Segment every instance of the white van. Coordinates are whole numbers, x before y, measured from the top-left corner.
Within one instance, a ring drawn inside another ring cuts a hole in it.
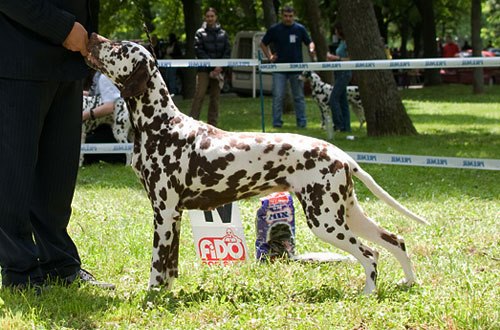
[[[260,52],[262,59],[262,63],[269,63],[269,61],[262,51],[260,47],[261,40],[265,33],[264,31],[241,31],[236,34],[232,49],[231,58],[234,59],[258,59]],[[254,67],[233,67],[231,80],[232,84],[232,90],[238,94],[257,96],[260,92],[260,84],[258,72],[258,68]],[[266,94],[271,94],[272,90],[272,74],[267,72],[262,74],[262,80],[263,92]],[[310,62],[310,56],[307,47],[303,44],[303,57],[305,62]]]

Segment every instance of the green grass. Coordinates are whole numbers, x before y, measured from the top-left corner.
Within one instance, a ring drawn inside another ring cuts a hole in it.
[[[499,269],[500,171],[490,171],[362,164],[382,186],[405,205],[429,219],[431,226],[421,226],[403,217],[372,196],[363,185],[356,183],[357,194],[365,211],[387,229],[404,237],[420,283],[408,289],[396,284],[403,275],[400,267],[390,254],[381,249],[377,293],[369,297],[360,295],[364,282],[364,272],[358,263],[310,264],[279,262],[270,264],[244,263],[227,267],[209,267],[201,265],[195,253],[189,221],[185,213],[183,220],[180,254],[180,278],[176,281],[172,293],[146,291],[152,242],[152,210],[142,187],[130,168],[117,165],[100,164],[81,168],[73,207],[73,216],[69,229],[79,248],[84,266],[100,278],[117,284],[117,291],[109,292],[87,287],[53,288],[39,296],[29,292],[21,294],[0,290],[0,329],[328,329],[499,329]],[[444,86],[435,88],[402,91],[405,105],[420,135],[416,137],[366,137],[365,130],[354,129],[355,141],[346,140],[344,135],[337,135],[335,143],[345,150],[443,156],[500,158],[500,86],[488,87],[486,95],[472,96],[470,86]],[[226,129],[260,131],[260,100],[224,96],[221,100],[221,126]],[[296,200],[297,253],[313,251],[339,251],[315,238],[306,227],[303,213]],[[249,248],[253,251],[255,214],[259,206],[258,198],[239,202]],[[324,139],[316,106],[308,99],[309,128],[299,132]],[[293,115],[286,115],[284,130],[295,131]],[[269,126],[270,99],[266,98],[266,122]],[[180,100],[178,106],[186,112],[191,102]]]

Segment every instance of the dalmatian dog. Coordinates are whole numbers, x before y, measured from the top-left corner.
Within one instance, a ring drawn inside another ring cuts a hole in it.
[[[322,126],[325,130],[328,125],[332,125],[331,110],[329,103],[330,96],[333,89],[333,86],[322,81],[319,75],[314,72],[308,71],[303,71],[301,76],[311,81],[312,96],[320,108],[322,120]],[[364,111],[359,92],[358,86],[348,86],[347,91],[348,101],[360,124],[360,129],[366,121]]]
[[[94,33],[90,38],[87,63],[107,76],[117,85],[128,104],[135,134],[132,165],[146,190],[154,211],[154,233],[149,288],[162,287],[170,289],[173,281],[178,275],[179,242],[182,212],[189,209],[212,210],[217,207],[241,199],[282,191],[293,191],[301,204],[307,220],[308,227],[321,239],[353,255],[364,268],[366,279],[364,292],[370,294],[376,289],[377,265],[379,253],[362,242],[361,238],[377,243],[392,253],[401,265],[405,275],[404,283],[411,284],[416,280],[411,262],[403,239],[382,228],[365,214],[356,198],[353,177],[357,177],[379,198],[404,215],[420,223],[428,223],[424,219],[410,211],[393,198],[347,154],[335,146],[322,140],[290,133],[280,133],[228,132],[193,119],[179,111],[170,95],[152,56],[144,47],[132,42],[112,42]]]
[[[85,143],[86,135],[102,124],[107,124],[111,126],[113,135],[118,143],[129,143],[129,136],[132,132],[128,109],[124,99],[120,98],[115,101],[113,114],[112,114],[94,119],[90,119],[82,123],[82,131],[81,144]],[[100,96],[89,96],[83,95],[83,111],[92,109],[102,104]],[[131,165],[131,154],[127,153],[126,156],[126,163]],[[84,154],[80,154],[80,166],[82,166],[84,158]]]

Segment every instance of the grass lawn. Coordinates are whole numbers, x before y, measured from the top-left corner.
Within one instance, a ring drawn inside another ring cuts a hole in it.
[[[431,226],[423,226],[403,217],[378,200],[357,180],[357,195],[365,211],[387,229],[404,237],[420,283],[410,289],[396,285],[403,276],[400,266],[390,254],[380,248],[378,291],[370,297],[360,295],[365,280],[362,268],[358,263],[300,263],[281,261],[269,264],[250,262],[224,267],[203,266],[196,257],[187,211],[183,218],[180,254],[180,276],[171,292],[147,292],[146,287],[149,276],[152,240],[152,211],[144,190],[130,168],[119,165],[98,164],[85,167],[80,170],[69,230],[79,248],[84,267],[101,279],[117,284],[116,291],[109,292],[88,287],[52,288],[38,297],[29,291],[21,294],[0,289],[0,329],[330,329],[499,329],[500,265],[499,231],[500,209],[500,171],[414,167],[408,166],[361,164],[383,187],[406,206],[431,221]],[[337,134],[334,143],[345,150],[388,153],[500,159],[500,86],[487,87],[486,95],[472,96],[470,86],[451,85],[401,91],[407,110],[420,135],[412,137],[367,137],[365,129],[359,129],[353,117],[353,140],[346,140],[346,134]],[[261,131],[260,100],[224,95],[221,99],[221,128],[234,131]],[[308,229],[299,203],[295,200],[297,253],[320,251],[342,252],[316,238]],[[309,122],[307,130],[296,130],[294,114],[286,115],[284,130],[322,138],[327,136],[320,128],[318,107],[308,98],[307,105]],[[239,202],[249,250],[253,252],[255,233],[254,222],[260,200],[254,198]],[[270,98],[265,98],[266,124],[270,126]],[[181,111],[188,112],[190,101],[177,100]]]

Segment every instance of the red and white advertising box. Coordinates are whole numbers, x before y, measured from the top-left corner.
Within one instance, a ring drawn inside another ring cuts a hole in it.
[[[248,256],[248,249],[245,240],[244,232],[239,209],[237,203],[231,203],[220,207],[215,210],[211,211],[190,210],[189,215],[191,223],[194,241],[196,251],[203,263],[210,265],[217,264],[226,265],[230,263],[247,260]]]

